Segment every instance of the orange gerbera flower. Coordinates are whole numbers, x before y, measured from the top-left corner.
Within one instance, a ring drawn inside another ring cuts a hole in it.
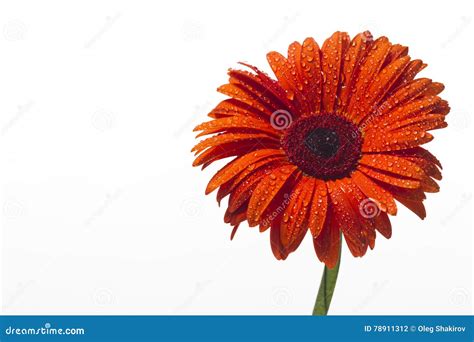
[[[434,179],[441,180],[440,163],[434,156],[420,146],[432,140],[431,130],[446,127],[445,117],[450,109],[447,102],[438,96],[445,86],[426,78],[414,78],[427,65],[408,56],[408,47],[390,43],[386,36],[374,40],[369,32],[359,33],[351,41],[347,33],[335,32],[320,48],[313,38],[306,38],[302,44],[295,42],[289,46],[287,58],[276,52],[268,53],[267,58],[277,80],[271,78],[255,67],[242,63],[251,71],[229,70],[230,82],[217,89],[230,98],[219,103],[209,114],[212,120],[197,126],[198,136],[216,134],[198,143],[193,149],[198,155],[193,165],[205,167],[217,160],[235,156],[208,183],[206,194],[218,189],[218,202],[229,194],[229,203],[223,220],[234,227],[231,237],[243,221],[264,231],[270,228],[271,249],[277,259],[284,259],[298,247],[308,230],[312,236],[317,257],[331,269],[338,261],[341,232],[352,254],[357,257],[363,256],[369,247],[373,250],[377,231],[388,239],[391,235],[391,225],[388,215],[395,215],[397,211],[395,199],[423,219],[426,215],[423,203],[425,192],[436,192],[440,189]]]

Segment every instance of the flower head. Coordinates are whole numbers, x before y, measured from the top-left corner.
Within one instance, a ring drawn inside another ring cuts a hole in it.
[[[363,256],[369,247],[374,248],[376,231],[389,239],[392,231],[388,215],[397,215],[396,200],[423,219],[426,214],[423,202],[426,192],[437,192],[439,188],[435,180],[441,180],[440,163],[433,155],[420,146],[434,139],[428,131],[446,127],[445,117],[450,109],[447,102],[438,96],[445,86],[426,78],[414,78],[426,65],[420,60],[408,57],[408,47],[390,43],[386,36],[374,40],[369,32],[360,33],[351,40],[345,32],[335,32],[320,48],[314,39],[308,37],[302,44],[295,42],[289,46],[287,58],[276,52],[268,53],[267,58],[275,75],[276,81],[255,67],[242,63],[249,71],[229,70],[229,83],[219,87],[218,91],[230,97],[217,105],[208,115],[213,119],[197,126],[198,136],[213,135],[197,144],[193,150],[198,155],[193,165],[205,167],[217,160],[233,157],[208,183],[206,194],[216,190],[218,202],[229,195],[224,221],[234,227],[232,237],[241,223],[247,221],[250,227],[259,226],[261,232],[270,229],[272,251],[277,259],[284,259],[298,247],[309,229],[318,258],[331,268],[337,263],[341,232],[353,256]]]

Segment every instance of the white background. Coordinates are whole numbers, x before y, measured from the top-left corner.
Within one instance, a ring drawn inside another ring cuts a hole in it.
[[[429,194],[426,203],[428,216],[423,222],[403,207],[392,221],[394,232],[390,241],[379,236],[374,250],[361,259],[352,258],[345,247],[339,279],[331,310],[331,314],[467,314],[472,312],[472,115],[472,42],[473,30],[471,1],[430,2],[298,1],[187,1],[18,1],[0,2],[0,129],[2,245],[2,311],[7,314],[310,314],[323,267],[315,257],[310,239],[305,239],[300,249],[283,262],[273,259],[268,236],[244,225],[230,243],[230,227],[223,223],[224,208],[218,208],[214,196],[204,196],[205,185],[220,164],[203,171],[192,167],[193,126],[205,120],[207,112],[224,97],[214,90],[227,81],[226,70],[245,60],[269,72],[264,54],[271,50],[285,51],[290,42],[312,36],[320,43],[337,29],[349,32],[351,36],[369,28],[375,36],[386,35],[391,41],[409,45],[411,57],[423,59],[429,66],[421,75],[446,84],[442,96],[450,102],[449,128],[435,132],[435,140],[426,146],[442,161],[444,168],[440,194]]]

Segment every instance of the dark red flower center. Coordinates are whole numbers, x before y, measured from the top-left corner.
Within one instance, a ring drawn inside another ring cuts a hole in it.
[[[300,168],[303,172],[311,176],[325,180],[342,178],[348,176],[355,168],[361,156],[362,136],[360,131],[357,126],[344,118],[340,116],[332,114],[322,114],[298,119],[292,123],[283,136],[282,141],[282,146],[286,153],[290,161]]]

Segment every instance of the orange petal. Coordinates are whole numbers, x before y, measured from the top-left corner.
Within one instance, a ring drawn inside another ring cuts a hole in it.
[[[367,116],[368,112],[377,107],[387,93],[390,87],[401,75],[408,64],[410,57],[406,56],[396,60],[384,68],[374,79],[368,89],[361,106],[357,106],[359,113],[353,113],[356,122],[359,122]]]
[[[436,179],[441,180],[442,176],[440,171],[441,167],[439,160],[435,157],[428,151],[420,147],[417,148],[392,152],[388,152],[388,153],[399,156],[413,162],[421,167],[427,175]]]
[[[301,77],[303,81],[303,88],[301,92],[307,98],[311,113],[319,113],[321,108],[322,82],[320,52],[319,46],[313,38],[306,38],[303,42],[301,56],[302,56],[300,73],[301,71]]]
[[[256,131],[259,133],[264,133],[278,138],[281,134],[281,132],[275,129],[267,122],[257,119],[250,117],[234,116],[229,117],[221,118],[206,122],[201,124],[195,127],[193,131],[203,131],[197,135],[196,138],[206,135],[217,133],[224,131],[241,133],[245,133],[251,131]]]
[[[258,161],[265,158],[275,156],[281,155],[284,153],[280,150],[272,149],[261,149],[254,152],[246,154],[232,161],[225,166],[215,174],[208,184],[206,190],[206,194],[208,194],[216,189],[216,188],[235,177],[241,172]]]
[[[277,98],[283,103],[283,107],[279,107],[278,109],[283,109],[287,108],[290,112],[294,112],[294,104],[287,98],[285,89],[281,86],[279,82],[271,78],[265,73],[261,71],[257,68],[253,66],[246,63],[241,62],[239,63],[249,68],[255,72],[256,76],[259,80],[263,87]]]
[[[422,169],[418,165],[397,156],[386,154],[364,154],[360,160],[360,163],[375,169],[382,170],[388,173],[414,179],[421,180],[426,176]]]
[[[322,230],[318,237],[313,239],[314,248],[317,256],[321,262],[325,263],[326,266],[331,269],[335,267],[339,258],[339,254],[341,243],[341,233],[339,228],[335,222],[332,216],[332,209],[329,209],[330,211],[327,216]]]
[[[374,248],[376,236],[375,229],[375,222],[374,217],[380,214],[379,203],[375,203],[364,194],[354,182],[352,178],[345,178],[338,181],[347,203],[351,206],[352,210],[353,219],[356,225],[358,224],[359,228],[353,231],[356,233],[356,239],[352,238],[349,234],[344,234],[345,237],[348,244],[353,244],[350,247],[354,256],[363,256],[367,250],[367,245],[372,249]],[[370,206],[376,206],[373,208]]]
[[[295,186],[289,197],[287,206],[284,212],[281,223],[281,238],[283,246],[289,246],[295,242],[298,236],[300,236],[301,230],[307,230],[306,220],[307,222],[307,215],[313,192],[315,179],[312,177],[303,176]]]
[[[272,51],[267,54],[267,59],[270,66],[282,87],[287,91],[287,95],[288,99],[293,100],[295,95],[296,85],[295,86],[296,81],[295,77],[292,75],[290,66],[287,60],[284,56],[277,52]]]
[[[416,128],[420,130],[426,131],[444,127],[448,124],[445,121],[445,115],[439,114],[425,114],[398,121],[393,123],[386,127],[386,131],[397,131],[405,129],[411,129]]]
[[[442,175],[440,171],[436,165],[432,163],[425,159],[413,157],[406,157],[404,158],[420,166],[427,175],[435,179],[440,180],[442,179]]]
[[[437,96],[423,96],[398,106],[390,108],[390,109],[383,112],[383,116],[381,116],[379,121],[383,119],[383,124],[380,128],[384,129],[384,128],[392,123],[413,117],[426,115],[432,113],[446,115],[450,110],[448,103]]]
[[[284,260],[287,258],[288,254],[287,250],[285,248],[282,244],[280,236],[280,224],[281,218],[277,219],[275,219],[270,222],[271,226],[270,233],[270,242],[272,251],[274,255],[277,260]]]
[[[355,91],[350,98],[348,108],[351,118],[356,117],[358,112],[357,107],[361,105],[361,101],[364,97],[370,84],[367,80],[372,80],[377,73],[379,72],[388,53],[391,45],[386,37],[380,37],[373,43],[367,56],[361,65],[359,74],[353,88]]]
[[[372,132],[367,134],[364,140],[362,148],[362,152],[381,152],[401,150],[413,148],[431,141],[434,137],[430,134],[416,129],[407,129],[407,130],[383,134]]]
[[[408,179],[398,176],[389,174],[382,171],[376,170],[372,168],[363,166],[364,165],[359,165],[357,169],[369,177],[380,181],[386,183],[395,185],[400,187],[407,188],[412,188],[412,189],[420,187],[420,182],[416,180]]]
[[[336,99],[339,87],[341,75],[341,67],[344,54],[349,45],[350,39],[347,33],[339,32],[335,32],[332,36],[325,41],[321,49],[322,55],[321,64],[321,68],[323,75],[322,104],[323,111],[326,113],[333,113],[336,105]]]
[[[299,245],[303,239],[307,230],[301,229],[292,244],[288,245],[283,245],[281,235],[281,224],[284,210],[288,203],[288,199],[290,198],[290,194],[296,183],[300,180],[301,172],[296,172],[292,178],[285,183],[282,188],[269,205],[262,217],[263,219],[260,223],[260,231],[263,231],[271,226],[270,237],[271,246],[273,253],[278,260],[286,259],[289,253],[293,252]]]
[[[234,190],[230,195],[229,200],[229,205],[227,210],[231,213],[237,211],[243,204],[249,200],[254,190],[262,179],[267,175],[265,170],[258,170],[249,176],[245,182],[241,182]]]
[[[371,129],[378,130],[381,122],[383,122],[387,114],[397,108],[405,104],[409,101],[421,95],[424,95],[431,82],[431,80],[424,78],[413,81],[402,87],[396,92],[389,96],[378,106],[360,123],[366,132]]]
[[[236,224],[238,225],[235,225],[231,233],[230,240],[232,241],[234,238],[238,228],[239,228],[240,224]]]
[[[402,197],[398,198],[399,197],[395,196],[396,199],[406,207],[409,209],[422,219],[426,218],[426,210],[422,202],[420,201],[412,201],[408,199]]]
[[[382,211],[385,211],[392,215],[396,215],[397,211],[397,207],[392,195],[387,191],[376,184],[376,183],[359,171],[356,170],[352,175],[352,179],[365,195],[377,201],[380,205]]]
[[[289,101],[284,97],[281,96],[283,88],[277,89],[277,83],[273,82],[269,82],[270,78],[264,78],[246,71],[230,69],[228,73],[230,77],[229,82],[244,87],[248,92],[253,94],[260,102],[274,111],[280,109],[291,110]]]
[[[258,161],[250,165],[236,176],[222,185],[220,187],[218,192],[217,199],[219,201],[224,197],[231,193],[234,189],[250,175],[258,170],[263,169],[268,173],[271,170],[279,166],[287,165],[288,163],[284,156],[278,156],[274,157],[268,157]]]
[[[385,238],[390,239],[392,234],[392,229],[390,220],[387,214],[383,212],[380,212],[380,214],[376,216],[375,221],[375,226],[376,230],[380,232]]]
[[[249,205],[248,212],[248,222],[250,227],[258,225],[262,214],[268,206],[275,196],[292,174],[296,171],[297,167],[295,166],[283,166],[274,170],[261,181],[253,192]]]
[[[408,199],[418,201],[423,201],[426,197],[423,191],[419,188],[413,189],[400,187],[385,183],[375,180],[376,183],[381,187],[388,191],[398,200],[398,198],[402,197]]]
[[[239,209],[239,210],[232,212],[228,210],[226,210],[224,217],[224,222],[227,223],[231,224],[233,226],[238,225],[246,219],[246,211],[248,202],[245,202]]]
[[[408,47],[400,45],[401,44],[395,44],[390,47],[390,48],[389,52],[384,62],[383,68],[384,67],[391,63],[395,60],[402,57],[407,56],[408,52]]]
[[[423,94],[423,96],[433,96],[437,95],[443,91],[445,87],[444,86],[442,83],[434,82],[432,82],[427,88]]]
[[[193,163],[193,166],[203,165],[202,167],[203,169],[215,161],[218,160],[233,156],[243,155],[262,148],[279,148],[279,142],[274,141],[262,143],[261,140],[259,143],[255,143],[255,141],[245,141],[241,142],[232,142],[212,147],[211,147],[203,152],[197,157]]]
[[[262,143],[266,141],[271,140],[278,141],[278,138],[270,137],[266,134],[250,133],[223,133],[206,139],[202,141],[195,145],[191,151],[198,153],[210,147],[215,147],[219,145],[231,142],[235,142],[252,141],[256,144]]]
[[[373,38],[369,30],[359,34],[354,37],[344,55],[344,59],[341,74],[341,80],[342,86],[339,95],[340,103],[337,108],[337,112],[343,115],[346,115],[346,111],[349,100],[352,93],[352,88],[356,80],[356,75],[358,74],[360,66],[367,53],[369,47],[373,42]]]
[[[311,203],[311,207],[308,225],[314,239],[318,236],[323,228],[324,223],[326,219],[328,205],[327,190],[326,183],[321,180],[315,180],[315,187]]]
[[[240,85],[236,84],[224,84],[217,89],[217,91],[223,94],[233,98],[242,102],[249,106],[254,108],[261,112],[266,114],[266,116],[270,116],[274,110],[271,105],[268,104],[256,95],[250,92],[244,87]]]
[[[426,197],[422,189],[421,188],[413,189],[402,188],[385,183],[377,182],[379,185],[388,191],[393,195],[395,199],[423,219],[426,215],[425,209],[422,202]]]
[[[440,188],[438,184],[431,178],[427,176],[421,180],[421,189],[425,192],[433,193],[438,192]]]
[[[373,218],[373,227],[382,234],[385,238],[389,239],[392,235],[392,227],[389,219],[387,214],[383,211],[377,211],[375,216]],[[387,191],[392,195],[402,193],[418,193],[424,196],[424,193],[418,189],[406,189],[395,187],[391,185],[374,180],[371,184],[374,184],[383,191]],[[358,171],[356,171],[351,179],[359,181],[358,176],[353,177],[356,173],[366,177]],[[361,201],[359,205],[359,210],[364,210],[364,205]],[[356,184],[359,185],[360,182]],[[375,200],[377,198],[373,197]]]
[[[299,110],[292,113],[296,118],[299,115],[309,111],[309,104],[308,100],[302,92],[303,88],[303,81],[300,73],[301,69],[301,54],[302,46],[297,42],[293,42],[288,49],[288,59],[276,52],[271,52],[267,54],[267,59],[274,73],[282,87],[286,90],[286,95],[287,99],[297,101],[295,107]]]
[[[267,114],[243,102],[236,99],[227,99],[220,102],[208,115],[209,117],[214,118],[222,118],[232,116],[242,116],[247,117],[249,116],[257,118],[268,118]]]
[[[368,244],[367,236],[362,234],[363,228],[360,221],[361,216],[358,210],[355,212],[347,196],[352,196],[352,193],[348,193],[348,188],[345,184],[348,179],[343,179],[335,182],[326,182],[329,190],[330,201],[332,208],[333,221],[343,233],[348,246],[351,252],[355,256],[363,256],[367,250]]]
[[[293,241],[287,248],[287,252],[288,254],[293,252],[298,248],[302,241],[308,231],[308,229],[299,229],[298,232],[293,240]]]
[[[260,232],[264,232],[266,230],[271,227],[271,226],[275,220],[279,222],[278,225],[280,228],[280,223],[283,216],[284,210],[287,206],[290,195],[294,188],[295,184],[297,184],[300,179],[302,175],[301,171],[297,170],[289,178],[273,198],[273,199],[264,211],[261,216],[259,224],[259,228]]]
[[[243,203],[249,199],[259,182],[265,177],[271,173],[274,169],[279,168],[286,165],[278,162],[274,163],[270,162],[248,174],[242,181],[238,182],[232,190],[229,200],[229,210],[232,212],[237,210]]]
[[[414,60],[409,63],[409,64],[402,75],[401,76],[392,86],[390,92],[396,91],[397,90],[401,87],[405,86],[407,83],[411,82],[420,71],[424,69],[427,65],[425,64],[420,60]]]
[[[421,147],[417,147],[415,148],[398,151],[390,152],[389,153],[407,157],[412,157],[421,158],[426,160],[436,165],[442,170],[442,166],[439,160],[431,153],[427,150]]]
[[[299,42],[294,42],[289,46],[288,51],[288,61],[290,68],[290,72],[293,77],[296,88],[294,89],[296,98],[299,104],[300,109],[300,113],[307,113],[311,112],[310,105],[310,99],[306,95],[304,91],[305,86],[304,79],[302,63],[303,63],[302,56],[302,52],[303,48]]]
[[[422,96],[430,96],[426,92],[432,81],[427,78],[418,78],[420,79],[413,80],[408,83],[389,96],[385,101],[389,103],[393,106],[386,105],[383,109],[387,112],[392,108],[402,105],[406,103],[410,100]]]

